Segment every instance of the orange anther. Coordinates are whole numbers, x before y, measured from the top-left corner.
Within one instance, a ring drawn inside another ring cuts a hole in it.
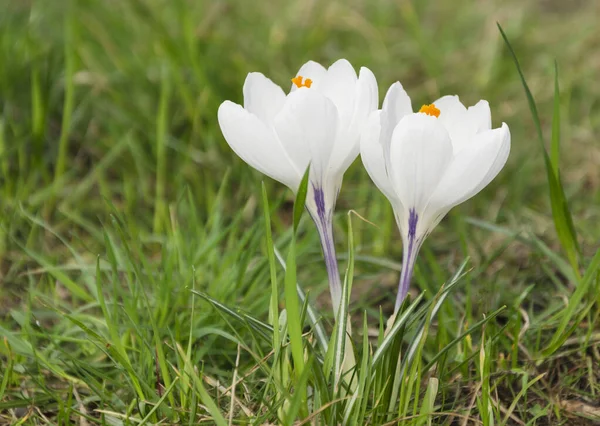
[[[296,77],[291,79],[291,80],[298,88],[305,87],[310,88],[312,84],[312,80],[308,78],[304,79],[301,75]]]
[[[433,104],[428,104],[430,105],[425,104],[420,108],[419,113],[424,113],[431,116],[438,117],[439,117],[440,113],[440,110]]]

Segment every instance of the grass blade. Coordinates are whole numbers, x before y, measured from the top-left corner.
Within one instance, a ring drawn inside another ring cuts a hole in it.
[[[386,334],[373,357],[371,369],[375,369],[378,363],[382,358],[384,354],[391,346],[396,335],[400,330],[411,318],[412,313],[414,312],[423,298],[425,293],[423,292],[417,297],[394,323],[390,331]]]
[[[200,377],[194,373],[194,369],[191,361],[187,356],[182,347],[177,344],[177,349],[181,358],[184,360],[185,366],[185,372],[191,377],[201,401],[206,407],[213,418],[212,419],[217,426],[227,426],[227,422],[221,413],[221,411],[204,386]]]
[[[296,234],[299,223],[304,209],[308,188],[308,181],[310,170],[310,164],[306,170],[304,174],[300,184],[297,192],[293,210],[293,233]]]
[[[519,75],[525,92],[543,154],[549,187],[552,214],[556,231],[562,247],[567,256],[576,276],[580,277],[578,261],[579,247],[573,222],[559,174],[554,171],[553,164],[546,150],[539,116],[536,104],[532,94],[528,86],[517,57],[507,37],[500,24],[497,24],[506,45],[510,53]],[[555,118],[558,119],[556,112],[559,95],[558,88],[558,77],[555,75]],[[554,145],[558,147],[559,133],[553,135]],[[559,131],[558,125],[553,124],[553,130],[556,126],[557,133]],[[556,152],[558,148],[554,148]]]
[[[347,371],[346,367],[349,369],[355,366],[345,365],[345,359],[354,361],[354,356],[346,356],[346,351],[353,351],[352,344],[347,334],[349,295],[351,291],[354,271],[354,253],[351,215],[348,215],[348,233],[349,259],[346,274],[343,285],[341,302],[337,310],[338,312],[335,327],[335,339],[333,372],[334,374],[334,397],[339,395],[341,381],[342,377]]]
[[[279,291],[277,281],[277,277],[274,250],[274,244],[272,236],[270,215],[268,198],[264,181],[261,184],[262,194],[265,225],[265,231],[266,247],[270,273],[271,287],[271,293],[269,315],[269,322],[273,328],[273,346],[275,347],[280,343],[279,330],[279,318],[278,301]]]
[[[567,331],[569,324],[575,316],[583,298],[588,292],[590,286],[595,278],[597,280],[597,274],[600,267],[600,248],[596,252],[578,286],[569,299],[566,309],[561,313],[562,317],[561,321],[550,343],[543,352],[544,356],[549,356],[562,346],[571,333]]]
[[[552,128],[551,149],[550,158],[553,170],[555,176],[559,176],[560,141],[560,93],[558,77],[558,64],[555,60],[554,89],[553,116],[552,123]]]
[[[315,332],[315,335],[324,355],[327,353],[329,343],[326,332],[321,323],[320,316],[310,304],[300,284],[296,282],[296,290],[301,302],[306,304],[308,318]],[[281,254],[275,246],[274,248],[275,254],[279,263],[286,272],[287,269],[286,262]]]
[[[57,161],[56,162],[54,177],[54,184],[57,186],[65,170],[67,158],[69,139],[71,128],[74,105],[74,79],[76,68],[76,62],[75,41],[77,38],[75,27],[75,2],[69,1],[67,7],[67,12],[65,18],[65,30],[64,53],[65,57],[64,90],[64,99],[62,119]]]

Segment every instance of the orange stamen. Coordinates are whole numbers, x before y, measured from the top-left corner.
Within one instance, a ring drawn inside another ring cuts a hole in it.
[[[431,116],[438,117],[439,117],[440,113],[440,110],[433,104],[428,104],[430,105],[425,104],[420,108],[419,113],[424,113]]]
[[[308,78],[304,79],[301,75],[291,79],[292,83],[296,85],[298,88],[305,87],[310,88],[312,84],[312,80]]]

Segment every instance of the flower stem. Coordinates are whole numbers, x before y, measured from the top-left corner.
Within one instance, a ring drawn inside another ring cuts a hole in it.
[[[397,313],[402,303],[407,296],[414,269],[416,258],[420,247],[414,245],[409,242],[409,247],[404,250],[403,255],[402,268],[400,277],[397,297],[395,305],[394,313]]]
[[[395,307],[394,314],[397,313],[409,290],[417,255],[421,245],[422,239],[416,237],[417,225],[419,217],[414,208],[409,210],[408,225],[408,236],[403,253],[402,271],[400,276],[399,287]]]
[[[334,312],[335,314],[338,310],[341,299],[342,290],[334,242],[333,235],[333,224],[331,218],[324,218],[322,221],[320,217],[315,220],[319,234],[324,257],[327,270],[332,303]]]
[[[340,305],[342,290],[337,260],[333,235],[333,219],[332,215],[334,206],[326,206],[324,193],[321,188],[313,186],[314,202],[315,210],[309,209],[312,218],[316,225],[319,235],[328,275],[333,310],[336,315]]]

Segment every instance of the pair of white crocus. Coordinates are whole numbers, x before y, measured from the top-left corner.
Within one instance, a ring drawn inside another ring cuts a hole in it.
[[[445,96],[415,112],[409,97],[399,82],[394,83],[387,92],[382,108],[378,110],[378,89],[375,77],[369,69],[362,67],[358,76],[348,60],[340,59],[328,68],[311,61],[303,65],[292,82],[289,95],[261,73],[248,73],[243,89],[244,106],[226,101],[219,107],[218,120],[225,139],[238,156],[255,169],[297,191],[303,175],[310,163],[309,188],[305,206],[318,228],[327,267],[333,306],[337,309],[341,296],[341,287],[332,231],[332,217],[344,173],[360,153],[367,172],[392,205],[404,245],[403,264],[395,307],[397,311],[407,294],[416,258],[423,241],[451,208],[477,194],[497,175],[506,162],[510,148],[510,132],[505,122],[500,128],[492,129],[490,108],[486,100],[466,109],[457,96]]]

